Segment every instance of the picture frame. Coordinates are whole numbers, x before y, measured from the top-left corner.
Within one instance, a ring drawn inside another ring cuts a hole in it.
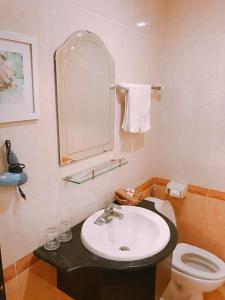
[[[37,49],[37,40],[36,38],[13,32],[1,31],[0,29],[0,124],[4,123],[39,119],[40,115],[39,102],[38,70]]]

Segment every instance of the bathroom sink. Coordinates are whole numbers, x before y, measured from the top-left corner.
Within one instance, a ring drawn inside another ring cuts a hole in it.
[[[81,234],[81,239],[83,244],[88,250],[97,255],[107,259],[119,261],[130,261],[143,259],[154,255],[160,252],[167,244],[170,238],[170,231],[168,226],[164,219],[152,211],[141,207],[131,206],[122,206],[119,212],[123,214],[123,218],[121,219],[115,217],[109,222],[101,226],[94,223],[99,216],[103,214],[104,210],[98,211],[86,219],[82,227]]]

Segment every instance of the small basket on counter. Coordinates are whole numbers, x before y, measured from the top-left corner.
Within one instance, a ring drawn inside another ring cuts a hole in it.
[[[128,205],[133,206],[138,204],[143,200],[141,191],[130,189],[125,190],[119,189],[115,191],[115,198],[120,204],[124,205]]]

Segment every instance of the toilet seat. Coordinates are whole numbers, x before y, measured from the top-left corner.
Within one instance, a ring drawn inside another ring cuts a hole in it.
[[[214,280],[225,279],[225,263],[221,259],[209,252],[200,248],[187,244],[183,243],[179,243],[174,250],[172,263],[174,268],[184,273],[201,279]]]

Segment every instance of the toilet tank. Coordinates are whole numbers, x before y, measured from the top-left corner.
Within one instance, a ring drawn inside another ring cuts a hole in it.
[[[155,209],[161,213],[161,214],[165,215],[168,219],[172,221],[175,226],[176,226],[176,219],[175,215],[174,210],[171,204],[168,200],[165,200],[165,201],[158,198],[150,197],[148,197],[143,200],[146,200],[152,202],[155,204]]]

